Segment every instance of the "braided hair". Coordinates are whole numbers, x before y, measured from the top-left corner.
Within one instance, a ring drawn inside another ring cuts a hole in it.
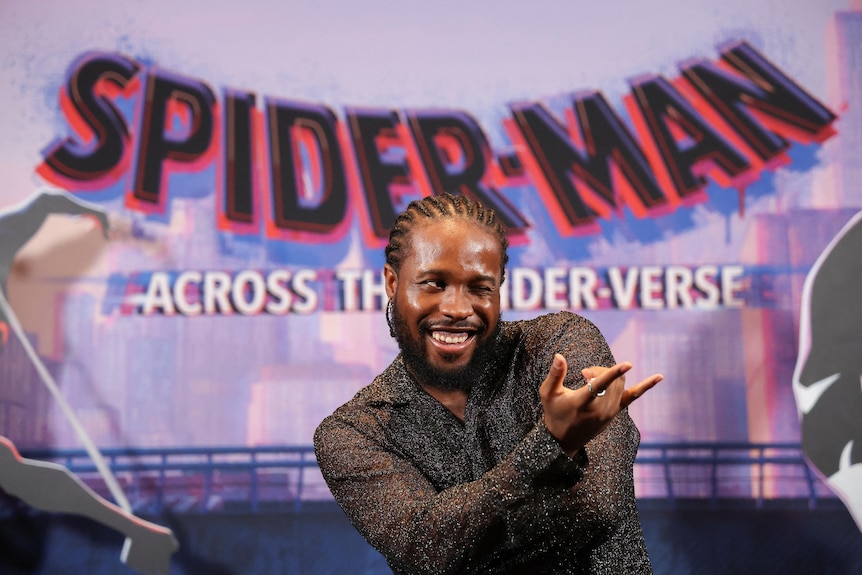
[[[410,233],[414,227],[424,220],[457,219],[475,222],[497,237],[501,252],[501,283],[505,278],[505,270],[508,259],[507,249],[508,243],[504,227],[499,222],[493,209],[487,208],[480,203],[462,195],[454,195],[447,192],[442,194],[429,196],[419,200],[412,201],[404,211],[398,215],[390,231],[389,242],[385,250],[386,262],[398,273],[403,259],[410,250]]]

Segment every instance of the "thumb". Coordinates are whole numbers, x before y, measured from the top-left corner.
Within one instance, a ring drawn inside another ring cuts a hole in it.
[[[567,371],[567,362],[563,355],[558,353],[554,355],[553,361],[547,376],[540,387],[540,391],[546,396],[552,395],[558,392],[563,388],[563,384]]]

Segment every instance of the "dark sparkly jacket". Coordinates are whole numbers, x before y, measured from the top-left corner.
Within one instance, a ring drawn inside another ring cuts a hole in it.
[[[399,357],[369,385],[320,424],[313,438],[319,465],[333,495],[360,533],[385,556],[395,574],[492,573],[556,574],[577,573],[651,573],[636,507],[631,473],[640,435],[625,410],[574,459],[567,458],[541,421],[541,404],[537,390],[546,376],[556,351],[568,359],[567,387],[583,386],[582,369],[593,365],[610,366],[615,362],[604,338],[593,324],[578,315],[562,312],[526,321],[504,322],[492,373],[472,387],[463,423],[412,380]]]

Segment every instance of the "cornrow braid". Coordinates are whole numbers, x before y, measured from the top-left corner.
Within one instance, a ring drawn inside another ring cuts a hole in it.
[[[503,225],[497,221],[495,210],[485,207],[480,203],[462,195],[454,195],[447,192],[442,194],[428,196],[420,200],[412,201],[403,212],[398,215],[390,231],[389,242],[385,249],[386,262],[398,273],[403,259],[410,250],[410,233],[415,226],[425,220],[452,219],[456,218],[479,223],[498,238],[502,257],[501,281],[505,279],[505,270],[508,260],[508,241]]]

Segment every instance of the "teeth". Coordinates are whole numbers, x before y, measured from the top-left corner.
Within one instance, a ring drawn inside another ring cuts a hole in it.
[[[468,335],[464,333],[456,335],[452,335],[441,332],[432,332],[432,338],[438,341],[449,344],[454,344],[463,343],[468,337]]]

